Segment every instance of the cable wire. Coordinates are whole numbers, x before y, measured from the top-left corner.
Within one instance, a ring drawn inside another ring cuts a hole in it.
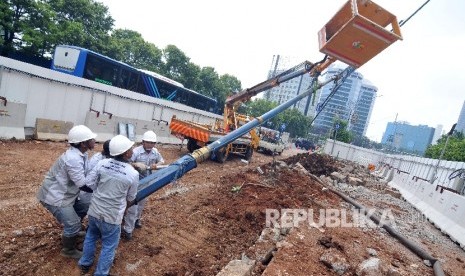
[[[413,13],[405,20],[401,20],[399,23],[400,28],[401,27],[405,24],[419,11],[429,2],[431,1],[429,0],[428,0],[423,4]]]

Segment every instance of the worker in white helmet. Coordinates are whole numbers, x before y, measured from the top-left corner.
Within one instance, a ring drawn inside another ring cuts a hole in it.
[[[87,151],[94,149],[96,134],[92,132],[89,128],[83,125],[77,125],[70,129],[68,136],[68,143],[72,146],[58,158],[47,173],[38,192],[37,197],[40,202],[63,226],[62,241],[63,245],[61,252],[62,256],[78,259],[83,253],[75,248],[76,241],[81,229],[81,220],[86,214],[88,207],[78,201],[78,196],[81,189],[93,192],[90,188],[86,186],[86,173],[85,169],[88,158]]]
[[[157,166],[164,164],[164,160],[161,154],[155,147],[157,140],[156,134],[152,131],[148,131],[143,134],[142,145],[134,148],[132,157],[131,158],[131,162],[133,162],[133,166],[137,168],[140,174],[141,179],[145,177],[153,171],[157,169]],[[123,231],[122,232],[122,237],[127,240],[131,239],[134,228],[142,228],[141,215],[147,199],[145,199],[128,209],[128,211],[124,219]]]
[[[87,274],[93,264],[97,241],[101,239],[101,249],[94,275],[109,275],[110,269],[113,263],[116,249],[119,243],[121,230],[121,225],[123,218],[128,206],[135,200],[137,193],[137,186],[139,182],[139,174],[131,165],[129,161],[132,155],[132,148],[134,143],[124,136],[118,134],[109,141],[109,149],[111,158],[104,159],[98,162],[94,169],[92,169],[87,177],[87,184],[94,190],[88,212],[88,227],[84,243],[83,254],[78,263],[79,268],[83,274]]]

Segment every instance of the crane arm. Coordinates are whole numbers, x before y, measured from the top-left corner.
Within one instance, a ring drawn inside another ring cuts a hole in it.
[[[232,106],[238,103],[246,102],[251,98],[259,93],[274,87],[282,83],[311,71],[314,65],[307,61],[306,61],[286,71],[279,75],[267,80],[252,87],[244,90],[231,96],[226,99],[225,104],[228,106]]]

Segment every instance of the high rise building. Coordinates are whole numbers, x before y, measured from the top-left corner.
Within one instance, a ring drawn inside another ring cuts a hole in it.
[[[413,126],[405,122],[389,122],[387,125],[386,130],[382,138],[381,143],[399,151],[404,151],[420,155],[424,155],[427,148],[431,143],[434,135],[435,129],[431,127],[424,125]]]
[[[455,130],[458,131],[463,132],[465,135],[465,100],[464,102],[459,116]]]
[[[437,141],[441,138],[443,129],[443,125],[440,125],[440,124],[436,126],[432,141],[432,145],[437,144]]]
[[[304,92],[308,89],[311,83],[311,78],[308,73],[303,75],[295,78],[285,82],[269,90],[265,94],[265,98],[270,101],[273,101],[279,104],[286,102],[291,99]],[[270,70],[269,69],[268,79],[269,79],[278,75],[297,65],[299,63],[296,58],[287,56],[275,55],[274,54],[273,58]],[[311,98],[308,97],[296,103],[293,107],[298,109],[302,114],[307,115],[311,115],[311,107],[312,103]]]
[[[377,93],[377,88],[367,80],[359,72],[353,72],[339,88],[335,94],[328,100],[326,105],[315,120],[314,127],[320,129],[320,131],[330,131],[334,127],[333,125],[335,120],[343,120],[348,122],[348,130],[360,136],[365,136]],[[334,85],[335,84],[331,83],[322,88],[318,99],[317,110],[319,110],[331,93]],[[325,79],[328,80],[335,75],[340,73],[343,69],[333,64],[330,66],[325,74]]]

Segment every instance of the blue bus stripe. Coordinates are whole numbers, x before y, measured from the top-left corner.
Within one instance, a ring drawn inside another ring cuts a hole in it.
[[[144,75],[143,74],[143,79],[146,87],[148,91],[150,96],[155,97],[156,97],[153,91],[153,89],[151,85],[148,77]]]
[[[160,96],[160,94],[156,85],[156,83],[153,77],[151,76],[146,76],[148,82],[150,87],[151,87],[150,92],[151,90],[151,96],[158,98],[162,98]]]
[[[177,89],[169,95],[166,99],[169,100],[174,100],[172,99],[176,96],[177,92]]]
[[[158,89],[154,80],[152,77],[148,77],[154,89],[154,91],[156,95],[154,95],[158,98],[161,98]]]

